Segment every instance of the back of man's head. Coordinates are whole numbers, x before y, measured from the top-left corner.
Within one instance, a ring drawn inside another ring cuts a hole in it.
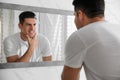
[[[87,17],[91,18],[99,16],[104,17],[105,4],[104,0],[73,0],[73,3],[75,11],[81,10],[82,11],[86,14]]]
[[[22,12],[19,16],[19,23],[22,24],[23,24],[25,18],[35,18],[36,20],[36,16],[35,13],[34,13],[30,11],[26,11]]]

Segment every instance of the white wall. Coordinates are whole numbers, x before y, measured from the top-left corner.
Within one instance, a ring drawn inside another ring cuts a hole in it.
[[[39,7],[50,8],[57,9],[68,10],[73,11],[72,1],[74,0],[0,0],[0,2],[6,3],[17,4],[31,6]]]

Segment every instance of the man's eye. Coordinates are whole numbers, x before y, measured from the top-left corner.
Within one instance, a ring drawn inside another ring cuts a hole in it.
[[[30,26],[32,24],[27,24],[27,26]]]

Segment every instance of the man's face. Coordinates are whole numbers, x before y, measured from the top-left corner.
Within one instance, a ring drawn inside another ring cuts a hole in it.
[[[34,18],[25,18],[23,24],[19,24],[21,25],[19,26],[21,30],[22,35],[25,35],[23,36],[27,35],[32,38],[33,37],[35,36],[36,32],[36,19]]]

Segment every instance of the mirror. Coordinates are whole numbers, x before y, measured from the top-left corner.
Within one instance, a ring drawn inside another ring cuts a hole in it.
[[[67,39],[70,35],[72,33],[76,30],[76,28],[74,24],[74,16],[68,13],[67,15],[63,13],[62,14],[58,13],[56,15],[56,13],[54,14],[55,11],[51,13],[48,12],[50,11],[43,13],[45,12],[34,11],[35,15],[36,13],[37,21],[37,29],[38,33],[40,33],[46,36],[48,39],[50,43],[52,55],[52,61],[60,61],[64,60],[64,54],[63,56],[65,43]],[[4,8],[3,10],[1,7],[0,12],[0,44],[1,42],[0,51],[0,62],[2,63],[6,63],[6,54],[5,56],[4,51],[3,42],[5,38],[20,31],[18,27],[18,23],[19,21],[18,17],[21,12],[23,12],[22,10],[6,9]],[[38,60],[41,61],[43,60]],[[25,9],[24,11],[26,11]]]

